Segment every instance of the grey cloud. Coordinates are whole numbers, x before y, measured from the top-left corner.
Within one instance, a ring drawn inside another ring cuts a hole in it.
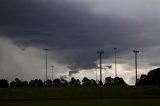
[[[158,66],[159,68],[160,64],[158,61],[158,63],[154,62],[152,62],[151,61],[150,66]]]
[[[27,47],[34,47],[41,48],[48,47],[54,52],[58,53],[62,58],[56,60],[61,63],[69,65],[72,65],[72,70],[87,69],[95,67],[97,65],[94,63],[98,58],[96,51],[99,49],[103,49],[105,52],[104,57],[105,59],[111,57],[113,54],[111,49],[115,47],[120,48],[119,53],[122,54],[128,52],[129,48],[147,48],[151,46],[159,45],[158,41],[159,37],[157,35],[159,32],[157,29],[157,34],[154,31],[149,33],[145,31],[151,27],[148,24],[140,23],[127,17],[118,14],[118,9],[116,15],[114,10],[112,15],[110,10],[109,12],[105,12],[105,15],[101,14],[95,14],[92,10],[95,6],[92,1],[81,1],[79,0],[76,2],[72,0],[65,1],[61,0],[25,0],[17,0],[6,2],[9,0],[0,1],[0,15],[1,13],[0,22],[0,30],[1,36],[11,39],[20,47],[26,48]],[[151,39],[149,38],[150,34],[154,34]],[[138,10],[133,11],[138,13]],[[121,10],[119,13],[123,12]],[[130,12],[126,14],[131,14]],[[155,43],[155,39],[157,40]]]

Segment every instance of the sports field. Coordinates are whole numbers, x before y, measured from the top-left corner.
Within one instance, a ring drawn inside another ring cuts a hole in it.
[[[51,100],[35,101],[6,101],[0,102],[0,106],[160,106],[160,99],[89,99],[85,100]]]
[[[108,105],[112,106],[116,105],[131,106],[152,106],[150,105],[157,106],[155,105],[160,106],[160,87],[158,86],[139,86],[137,87],[137,91],[136,93],[136,88],[133,86],[105,86],[101,87],[97,86],[90,86],[86,87],[83,86],[79,87],[65,87],[45,88],[0,88],[0,106],[51,106],[56,106],[54,105],[61,106],[89,106],[87,105],[96,106],[101,106]]]
[[[136,96],[143,97],[153,97],[155,98],[160,97],[160,87],[158,86],[139,86],[137,87],[137,91],[136,93],[136,88],[133,86],[101,86],[103,87],[95,86],[80,86],[76,87],[67,87],[41,88],[4,88],[0,88],[0,100],[17,99],[55,99],[53,98],[57,99],[57,98],[61,99],[83,98],[105,98],[124,98],[122,97],[129,98],[135,98]]]

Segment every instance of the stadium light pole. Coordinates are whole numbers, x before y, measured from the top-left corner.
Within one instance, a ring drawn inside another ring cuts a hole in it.
[[[114,48],[115,60],[115,79],[117,76],[117,48]],[[117,79],[115,82],[117,86]]]
[[[96,82],[98,82],[98,75],[97,70],[98,72],[99,67],[96,67]]]
[[[97,67],[96,69],[96,83],[97,81]]]
[[[133,51],[135,54],[135,77],[136,75],[135,81],[135,85],[137,85],[137,54],[141,51],[137,50],[133,50]]]
[[[48,49],[46,49],[48,48],[44,49],[46,53],[46,82],[48,78],[47,77],[47,55]]]
[[[51,66],[52,74],[52,87],[53,85],[53,70],[54,66]]]
[[[105,52],[103,51],[97,51],[98,55],[99,53],[100,63],[100,84],[102,81],[102,54]]]

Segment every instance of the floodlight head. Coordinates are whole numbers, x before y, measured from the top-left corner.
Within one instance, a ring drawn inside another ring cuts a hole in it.
[[[117,48],[114,48],[114,50],[117,50]]]
[[[43,49],[47,51],[48,49],[47,48]]]
[[[139,53],[141,51],[137,50],[133,50],[134,53]]]
[[[104,53],[104,51],[97,51],[97,53]]]

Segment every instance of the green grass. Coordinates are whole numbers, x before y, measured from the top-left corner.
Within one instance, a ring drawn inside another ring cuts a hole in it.
[[[58,100],[36,101],[12,101],[4,102],[0,102],[0,106],[118,106],[116,105],[121,106],[160,106],[160,100],[156,99],[137,99],[139,100],[135,99],[91,99],[87,100]]]
[[[115,106],[119,105],[119,106],[123,105],[124,106],[160,106],[160,87],[158,86],[139,86],[137,87],[138,91],[138,99],[134,98],[136,97],[136,90],[134,86],[104,86],[100,88],[99,86],[92,86],[86,87],[83,86],[79,87],[65,87],[45,88],[0,88],[0,106],[89,106],[102,106],[106,105],[111,106]],[[96,97],[95,99],[91,98],[89,97]],[[147,99],[145,97],[151,97]],[[54,98],[60,98],[58,99],[52,99]]]
[[[99,86],[92,86],[86,87],[83,86],[79,87],[64,87],[46,88],[0,88],[0,100],[15,99],[27,99],[44,98],[72,98],[95,97],[136,97],[136,91],[134,86],[104,86],[100,88]],[[137,87],[138,91],[138,95],[144,97],[160,97],[160,87],[158,86],[139,86]]]

